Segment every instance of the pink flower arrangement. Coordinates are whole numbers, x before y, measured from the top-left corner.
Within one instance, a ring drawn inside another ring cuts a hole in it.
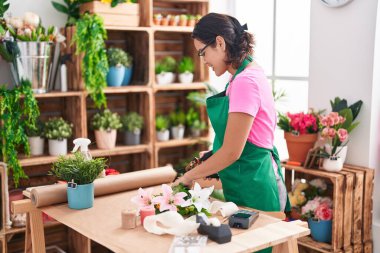
[[[318,119],[315,115],[314,113],[305,113],[301,112],[299,113],[294,113],[296,114],[288,113],[285,115],[279,115],[279,119],[278,126],[286,132],[292,132],[296,134],[301,134],[316,133],[319,131],[318,126]]]
[[[346,120],[345,117],[341,116],[336,112],[330,112],[328,115],[320,117],[320,122],[322,126],[322,130],[321,135],[323,139],[327,139],[330,143],[332,146],[332,151],[330,155],[334,155],[335,154],[338,147],[339,146],[341,146],[344,142],[348,140],[349,134],[348,136],[348,131],[344,128],[343,124]]]
[[[308,201],[302,208],[302,214],[303,218],[308,219],[310,218],[320,220],[331,220],[333,216],[332,211],[332,200],[328,197],[320,197],[318,196],[313,199]]]

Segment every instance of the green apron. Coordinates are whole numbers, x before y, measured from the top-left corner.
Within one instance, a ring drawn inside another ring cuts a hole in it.
[[[240,206],[245,206],[264,211],[280,211],[280,203],[276,177],[273,167],[272,156],[278,166],[278,173],[281,177],[283,182],[279,157],[278,153],[276,148],[270,149],[259,147],[247,141],[243,151],[239,159],[231,165],[222,170],[218,173],[222,182],[223,191],[226,201],[230,201]],[[228,118],[229,106],[229,97],[225,95],[229,84],[228,82],[224,91],[207,99],[207,112],[216,135],[215,136],[213,146],[213,154],[222,146]],[[247,57],[243,62],[236,72],[231,81],[252,61],[252,57]],[[291,209],[288,199],[286,205],[286,210]],[[259,252],[272,252],[270,249]]]

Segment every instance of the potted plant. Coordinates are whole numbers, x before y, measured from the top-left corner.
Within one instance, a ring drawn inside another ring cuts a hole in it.
[[[197,24],[202,17],[202,15],[198,14],[195,16],[195,21]]]
[[[34,156],[42,155],[44,151],[44,140],[43,136],[44,128],[44,124],[41,120],[37,120],[36,125],[37,126],[33,127],[26,126],[26,133],[28,137],[28,140],[30,148],[30,154]]]
[[[45,124],[44,136],[48,139],[49,149],[49,154],[53,156],[64,155],[68,154],[67,153],[67,138],[71,137],[72,135],[72,129],[73,125],[62,118],[50,118]]]
[[[126,86],[130,84],[132,78],[133,68],[133,57],[127,52],[126,51],[127,58],[125,62],[123,63],[125,68],[125,72],[124,77],[122,83],[123,86]]]
[[[154,25],[161,25],[162,18],[162,14],[158,13],[156,14],[154,14],[153,19]]]
[[[161,115],[157,115],[156,118],[156,130],[157,140],[160,141],[165,141],[169,140],[169,129],[168,131],[169,125],[169,120],[167,116]]]
[[[194,75],[193,76],[194,68],[194,63],[192,58],[190,57],[183,57],[179,63],[178,65],[179,79],[180,83],[192,83]]]
[[[162,16],[161,23],[162,26],[168,26],[169,25],[169,21],[168,16]]]
[[[279,120],[278,125],[280,129],[284,130],[284,136],[286,140],[289,156],[289,161],[304,163],[307,156],[308,151],[313,147],[317,139],[317,134],[319,130],[318,125],[318,118],[313,111],[306,114],[302,112],[293,114],[289,113],[285,114],[279,114]]]
[[[122,83],[124,78],[125,70],[125,63],[127,62],[128,58],[127,54],[122,49],[118,48],[109,48],[107,51],[107,55],[109,66],[109,70],[107,74],[107,80],[108,86],[121,86]]]
[[[181,110],[177,111],[179,112],[171,112],[169,116],[171,127],[171,131],[173,139],[182,139],[184,138],[185,126],[186,118],[186,114]]]
[[[180,14],[179,21],[179,26],[187,26],[188,19],[187,15],[183,14],[181,16]]]
[[[191,27],[195,26],[196,19],[194,15],[188,15],[188,19],[187,26],[191,26]]]
[[[189,129],[190,129],[192,138],[193,137],[199,137],[204,129],[206,129],[206,123],[200,120],[200,118],[199,113],[194,110],[195,109],[191,107],[187,113],[186,116],[186,124]]]
[[[69,209],[84,209],[93,207],[94,195],[94,181],[98,176],[107,166],[105,158],[98,158],[87,160],[80,152],[76,152],[73,156],[68,157],[60,156],[54,164],[50,174],[55,176],[59,179],[67,182],[67,196]]]
[[[144,120],[143,117],[136,112],[131,112],[121,117],[122,128],[125,132],[125,136],[124,140],[126,145],[139,145],[141,142],[140,138],[141,134],[141,128],[142,130],[144,124]]]
[[[331,171],[340,171],[343,167],[347,152],[347,145],[350,132],[358,126],[359,122],[354,122],[360,111],[362,104],[361,99],[349,107],[348,108],[346,99],[341,100],[338,96],[334,101],[330,101],[332,108],[332,112],[327,115],[320,118],[320,122],[322,127],[321,137],[327,141],[320,155],[324,158],[322,167],[326,170]]]
[[[332,220],[333,216],[332,209],[332,202],[330,198],[317,196],[313,199],[308,201],[302,208],[302,217],[308,221],[309,227],[311,231],[311,235],[314,240],[327,243],[331,242],[332,234]]]
[[[173,83],[175,79],[175,75],[174,72],[176,68],[176,61],[173,57],[169,56],[168,56],[157,62],[156,65],[155,71],[156,75],[156,80],[159,85],[163,85]]]
[[[172,26],[177,26],[179,22],[179,15],[172,15],[168,18],[170,18],[169,21],[169,25]]]
[[[92,128],[94,129],[96,142],[99,149],[113,149],[116,145],[117,129],[122,127],[120,120],[120,116],[116,113],[112,113],[109,109],[106,109],[102,112],[96,113],[92,119],[91,124]]]

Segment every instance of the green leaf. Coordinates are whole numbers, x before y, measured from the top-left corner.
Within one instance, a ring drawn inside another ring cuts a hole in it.
[[[354,123],[346,129],[348,133],[349,133],[359,125],[359,122],[356,122]]]
[[[344,109],[340,111],[339,110],[339,115],[343,116],[346,119],[344,123],[343,123],[341,128],[348,129],[351,125],[353,120],[352,111],[350,109],[346,108],[347,109]]]
[[[69,14],[69,11],[67,7],[59,3],[53,1],[52,4],[53,6],[56,10],[65,14]]]
[[[332,107],[332,111],[334,112],[338,112],[348,107],[347,105],[347,101],[344,99],[342,100],[338,97],[336,97],[333,103],[331,100],[330,103]]]
[[[353,115],[353,119],[354,121],[357,117],[361,109],[363,102],[360,100],[350,106],[349,108],[351,109]]]

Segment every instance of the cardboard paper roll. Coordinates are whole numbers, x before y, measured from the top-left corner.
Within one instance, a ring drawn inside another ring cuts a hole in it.
[[[176,173],[171,165],[167,165],[167,166],[128,173],[101,178],[94,181],[94,193],[95,197],[116,193],[136,189],[140,187],[147,187],[172,182],[176,176]],[[46,186],[33,188],[31,191],[31,199],[36,207],[42,207],[67,202],[67,186],[64,184],[57,184]]]

